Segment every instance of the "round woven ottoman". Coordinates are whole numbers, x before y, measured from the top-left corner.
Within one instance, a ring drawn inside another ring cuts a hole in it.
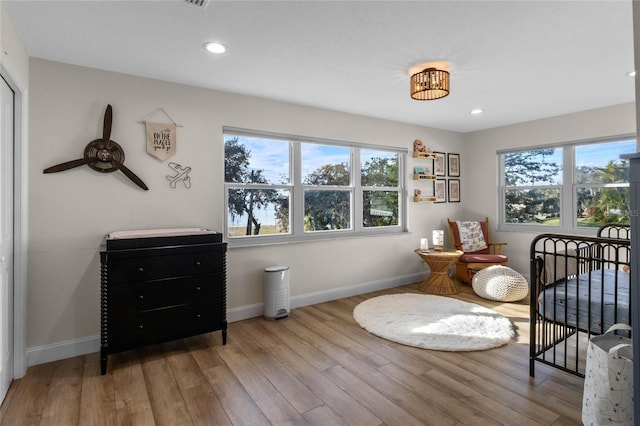
[[[519,301],[526,297],[529,290],[529,286],[527,280],[518,272],[508,267],[496,265],[481,270],[474,275],[472,281],[472,288],[477,295],[483,298],[490,300],[508,302]]]

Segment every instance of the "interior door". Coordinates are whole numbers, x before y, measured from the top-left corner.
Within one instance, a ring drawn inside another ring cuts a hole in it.
[[[13,317],[13,260],[14,246],[13,237],[14,209],[13,205],[14,193],[13,165],[14,161],[14,93],[6,82],[0,78],[0,402],[4,399],[13,378]]]

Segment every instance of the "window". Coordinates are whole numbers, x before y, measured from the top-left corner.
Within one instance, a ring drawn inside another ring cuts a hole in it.
[[[362,225],[366,228],[385,226],[399,225],[399,203],[400,197],[399,186],[399,167],[398,154],[377,150],[364,150],[360,150],[361,158],[360,178],[363,191],[363,210]]]
[[[554,232],[561,230],[569,232],[589,228],[595,228],[608,223],[629,223],[629,183],[628,161],[620,158],[622,154],[636,153],[636,140],[629,138],[613,140],[576,143],[553,147],[544,147],[527,150],[499,153],[500,172],[501,216],[501,228],[508,229],[537,228]]]
[[[406,150],[392,147],[374,147],[330,141],[262,134],[235,129],[225,129],[225,186],[227,211],[225,229],[229,240],[241,245],[246,243],[290,241],[386,232],[402,232],[405,227],[405,207],[403,166]]]
[[[577,226],[598,226],[611,223],[630,223],[629,208],[630,202],[628,161],[615,158],[605,154],[616,152],[620,154],[636,152],[636,140],[623,141],[575,146],[575,169],[574,176],[575,194],[574,198],[577,215]]]
[[[340,230],[351,229],[352,186],[351,169],[351,149],[347,147],[316,144],[312,143],[301,143],[301,158],[302,180],[304,191],[304,232]]]

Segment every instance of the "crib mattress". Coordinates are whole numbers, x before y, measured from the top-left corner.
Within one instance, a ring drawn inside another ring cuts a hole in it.
[[[548,320],[567,325],[585,331],[589,328],[592,333],[601,334],[615,323],[630,323],[629,304],[629,286],[630,280],[629,273],[619,270],[605,269],[583,274],[546,286],[544,291],[538,297],[538,312]],[[589,302],[589,289],[591,289],[591,297]]]

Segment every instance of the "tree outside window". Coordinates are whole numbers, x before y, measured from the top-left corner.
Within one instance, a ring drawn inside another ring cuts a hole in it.
[[[401,154],[395,151],[380,150],[322,143],[289,141],[278,138],[225,133],[225,184],[227,195],[227,234],[229,238],[269,236],[296,236],[297,229],[308,235],[330,232],[361,232],[368,229],[395,228],[400,233],[402,196],[400,169]],[[354,175],[353,159],[360,159],[359,175]],[[294,199],[297,195],[302,199],[299,212]],[[299,170],[300,177],[293,176],[293,170]],[[357,212],[354,206],[363,206]]]
[[[578,226],[589,227],[596,227],[606,224],[628,224],[630,219],[629,214],[630,197],[629,188],[629,168],[627,160],[618,158],[622,154],[632,153],[636,151],[636,140],[625,140],[606,143],[601,143],[577,146],[575,150],[575,192],[577,219]],[[617,154],[613,159],[611,153]]]
[[[561,218],[573,221],[568,227],[598,227],[605,224],[618,224],[629,223],[629,177],[628,162],[620,158],[621,155],[636,152],[636,141],[632,139],[626,139],[602,142],[570,144],[559,147],[544,148],[501,154],[504,202],[501,209],[505,224],[552,226],[561,227]],[[563,164],[572,164],[573,168],[567,169],[563,168]],[[571,190],[567,191],[566,185],[571,185]]]
[[[361,150],[361,179],[363,203],[363,227],[377,227],[398,225],[399,213],[399,154],[375,150]]]
[[[559,187],[562,183],[562,150],[557,148],[508,153],[504,155],[505,217],[506,223],[558,225],[560,216],[560,192]]]
[[[272,150],[288,153],[288,143],[277,140],[268,140],[245,137],[227,136],[225,142],[225,182],[227,186],[228,208],[228,237],[289,233],[288,201],[290,197],[290,191],[287,185],[289,180],[288,159],[284,161],[274,162],[267,158],[256,159],[252,154],[252,148],[258,148],[268,143]]]

